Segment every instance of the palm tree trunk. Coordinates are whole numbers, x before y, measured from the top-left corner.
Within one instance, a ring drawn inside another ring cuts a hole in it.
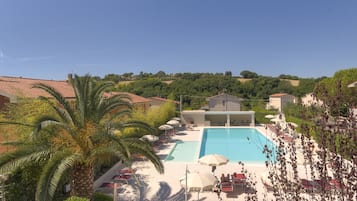
[[[94,171],[92,166],[87,164],[79,164],[74,167],[72,175],[73,181],[72,179],[71,190],[71,196],[85,197],[91,200],[92,199],[93,191],[94,175]]]

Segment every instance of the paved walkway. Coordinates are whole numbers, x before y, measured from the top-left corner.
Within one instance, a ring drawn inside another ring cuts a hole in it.
[[[179,181],[185,174],[186,166],[191,173],[195,171],[204,172],[210,172],[211,168],[207,166],[201,165],[196,162],[187,163],[177,162],[164,162],[165,174],[158,174],[152,164],[146,161],[137,161],[133,163],[132,167],[138,170],[136,172],[137,179],[132,179],[126,184],[122,185],[118,192],[118,200],[123,200],[127,201],[132,200],[149,201],[175,201],[184,200],[185,196],[185,192],[182,188]],[[272,198],[272,193],[266,191],[260,179],[261,174],[267,170],[264,164],[245,164],[244,168],[248,171],[247,175],[249,180],[256,181],[255,189],[257,190],[258,200],[262,200],[264,198]],[[166,144],[159,150],[158,154],[162,160],[168,155],[174,146],[176,140],[185,141],[201,141],[202,128],[194,128],[197,130],[182,131],[172,137],[171,142]],[[120,169],[125,166],[119,163],[114,166],[94,183],[94,187],[96,191],[100,191],[108,194],[112,194],[112,189],[104,188],[100,188],[100,185],[105,182],[111,182],[113,176],[117,174]],[[244,200],[246,196],[248,196],[249,189],[241,189],[237,188],[234,192],[228,194],[222,192],[221,196],[223,200],[233,200],[237,201]],[[236,172],[241,172],[242,166],[235,162],[231,162],[226,165],[217,167],[215,174],[218,175]],[[201,192],[200,194],[193,192],[188,194],[188,200],[197,200],[199,195],[199,200],[206,200],[208,201],[219,200],[217,194],[212,192]],[[274,139],[274,133],[271,132],[263,127],[258,127],[258,129],[270,139]]]

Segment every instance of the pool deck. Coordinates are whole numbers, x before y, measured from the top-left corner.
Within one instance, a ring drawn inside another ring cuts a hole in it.
[[[189,130],[181,131],[177,134],[172,136],[171,142],[167,143],[163,148],[158,150],[158,154],[163,161],[165,172],[164,174],[159,174],[150,162],[144,161],[137,161],[133,163],[132,167],[137,169],[136,173],[138,180],[132,179],[128,181],[128,184],[123,184],[118,191],[118,200],[123,200],[127,201],[132,200],[149,201],[171,201],[169,200],[175,201],[184,200],[185,194],[181,186],[179,181],[185,174],[186,167],[191,172],[199,171],[200,172],[210,172],[211,168],[210,167],[193,162],[188,163],[184,162],[178,162],[164,161],[165,157],[170,153],[177,140],[184,141],[201,141],[202,127],[196,127],[195,130]],[[266,199],[271,200],[273,199],[272,192],[267,191],[260,180],[260,177],[263,172],[267,170],[264,164],[244,164],[244,168],[248,171],[247,175],[248,179],[252,179],[257,182],[255,188],[257,191],[258,200]],[[118,163],[94,183],[95,190],[111,194],[111,190],[107,191],[98,187],[104,182],[110,182],[112,177],[116,174],[119,169],[123,167],[122,165]],[[231,174],[235,172],[241,172],[242,166],[235,162],[231,162],[225,165],[218,166],[214,174],[219,177],[222,174]],[[223,192],[221,194],[222,200],[233,200],[237,201],[244,200],[249,190],[242,187],[238,187],[233,192],[228,194]],[[219,200],[216,193],[212,192],[201,192],[199,195],[199,200],[205,200],[210,201]],[[255,127],[268,137],[268,138],[273,139],[275,135],[269,129],[267,130],[263,127]],[[194,192],[188,194],[188,200],[197,200],[198,193]],[[137,187],[137,180],[141,185],[141,187]]]

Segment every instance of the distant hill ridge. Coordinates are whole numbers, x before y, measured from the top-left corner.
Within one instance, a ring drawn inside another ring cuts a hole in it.
[[[284,79],[279,79],[281,80],[290,82],[291,85],[295,87],[298,87],[300,83],[300,80]],[[237,78],[237,80],[238,80],[242,83],[248,82],[252,80],[252,78]],[[139,81],[137,80],[133,80],[129,81],[119,81],[119,84],[122,85],[126,85],[136,81]],[[169,80],[165,81],[162,81],[162,82],[167,84],[171,84],[174,80]]]

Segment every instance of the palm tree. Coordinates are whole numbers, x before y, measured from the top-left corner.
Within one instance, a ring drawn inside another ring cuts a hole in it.
[[[125,137],[118,135],[116,131],[123,132],[127,127],[137,132],[155,132],[149,125],[142,122],[130,120],[129,116],[132,110],[131,106],[127,98],[120,95],[105,96],[105,90],[112,86],[112,83],[97,83],[88,75],[81,77],[75,74],[74,78],[69,80],[73,87],[76,99],[71,101],[66,99],[57,91],[53,88],[44,84],[36,84],[34,87],[45,91],[50,94],[52,98],[40,97],[45,101],[49,103],[54,111],[54,114],[43,114],[37,118],[37,120],[33,126],[32,141],[23,143],[14,151],[0,157],[0,173],[13,171],[33,161],[43,164],[43,166],[36,190],[36,200],[52,200],[59,183],[68,172],[71,176],[71,195],[89,198],[92,198],[94,178],[94,166],[110,159],[118,159],[129,164],[131,163],[133,154],[140,154],[144,156],[153,163],[158,172],[163,173],[163,165],[148,142],[143,141],[136,138]]]

